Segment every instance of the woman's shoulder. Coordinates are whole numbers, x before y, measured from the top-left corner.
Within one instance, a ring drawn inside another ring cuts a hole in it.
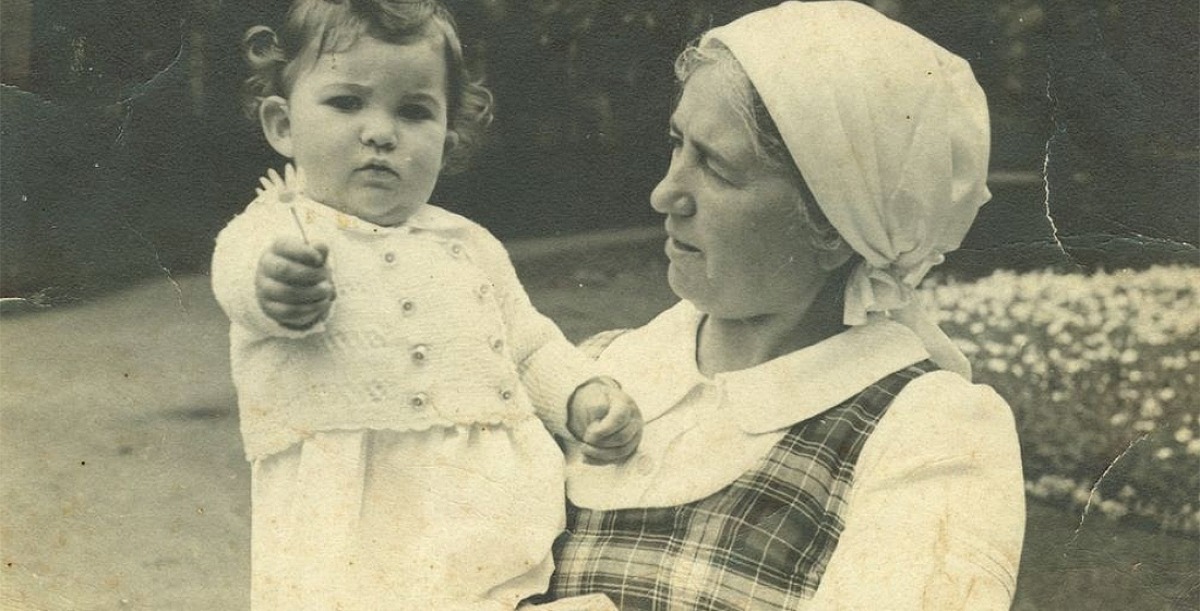
[[[582,341],[579,346],[588,356],[609,364],[627,361],[642,362],[655,362],[660,369],[671,363],[694,362],[689,354],[684,359],[681,350],[693,345],[698,315],[692,306],[685,301],[680,301],[640,327],[615,329],[600,332]]]
[[[939,370],[920,375],[907,384],[896,397],[890,410],[902,417],[917,420],[949,420],[969,422],[985,422],[999,424],[1012,422],[1012,412],[1007,402],[990,386],[972,382],[953,372]]]
[[[898,393],[879,423],[863,455],[864,467],[880,461],[896,469],[916,468],[940,461],[966,457],[983,458],[990,455],[1004,462],[1015,460],[1019,463],[1019,450],[1013,413],[1008,403],[990,386],[972,383],[954,372],[934,371],[915,378]]]

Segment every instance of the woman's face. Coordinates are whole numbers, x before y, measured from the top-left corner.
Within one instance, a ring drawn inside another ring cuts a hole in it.
[[[729,79],[720,71],[706,65],[690,75],[669,126],[674,147],[669,170],[651,194],[652,208],[667,215],[665,225],[669,236],[665,249],[670,260],[669,283],[676,294],[712,316],[741,319],[791,311],[806,307],[828,276],[822,269],[800,212],[802,201],[799,179],[793,168],[778,167],[760,153],[744,114],[738,109]],[[738,86],[749,87],[744,76]]]

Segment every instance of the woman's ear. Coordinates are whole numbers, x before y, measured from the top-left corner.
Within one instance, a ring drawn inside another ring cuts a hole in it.
[[[857,253],[849,246],[845,240],[838,237],[838,243],[835,248],[830,249],[822,248],[817,248],[817,258],[819,266],[825,271],[833,271],[843,266]]]
[[[293,147],[292,143],[289,108],[287,100],[279,96],[270,96],[262,100],[259,111],[259,117],[264,134],[268,142],[276,152],[290,159],[293,158]]]

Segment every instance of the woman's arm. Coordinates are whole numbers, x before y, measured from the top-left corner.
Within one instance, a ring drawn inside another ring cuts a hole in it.
[[[1010,407],[988,386],[971,385],[955,374],[940,371],[914,380],[897,397],[863,449],[845,516],[846,525],[815,598],[815,609],[888,609],[892,610],[963,609],[977,610],[1008,609],[1014,596],[1024,528],[1024,494],[1019,448]]]

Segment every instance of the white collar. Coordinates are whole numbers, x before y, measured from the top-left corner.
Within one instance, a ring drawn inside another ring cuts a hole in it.
[[[839,404],[885,376],[929,357],[919,339],[903,325],[885,319],[854,327],[818,343],[748,369],[721,373],[709,378],[698,372],[695,357],[696,336],[704,315],[684,300],[663,313],[643,327],[617,338],[601,356],[601,363],[613,371],[642,409],[645,420],[651,422],[666,413],[697,385],[714,384],[723,389],[730,418],[747,434],[761,434],[779,430],[819,414]]]

